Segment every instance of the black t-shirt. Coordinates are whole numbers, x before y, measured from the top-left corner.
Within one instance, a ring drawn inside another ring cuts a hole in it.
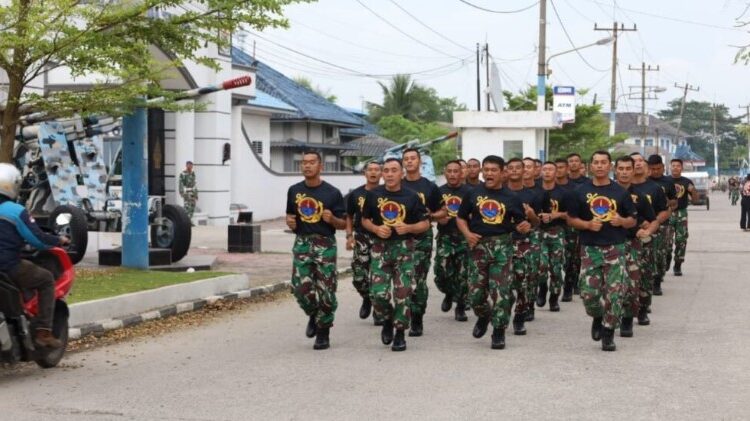
[[[456,234],[458,231],[455,218],[457,215],[463,199],[474,189],[464,184],[456,188],[450,187],[447,183],[439,187],[439,191],[441,195],[441,205],[446,207],[448,214],[449,220],[447,224],[438,224],[438,232],[441,234]]]
[[[632,183],[631,188],[636,192],[645,196],[649,203],[652,207],[655,214],[658,214],[668,209],[668,204],[666,196],[660,185],[648,179],[644,182],[639,184]]]
[[[483,185],[475,188],[465,197],[459,209],[458,216],[468,221],[470,231],[481,236],[496,236],[515,232],[516,225],[525,220],[525,216],[521,201],[506,188],[496,190],[490,189]]]
[[[383,225],[392,226],[400,222],[408,224],[413,224],[427,219],[427,212],[417,193],[410,189],[402,188],[398,191],[393,192],[386,189],[385,186],[379,186],[367,193],[364,206],[362,213],[363,218],[371,219],[374,224],[379,226]],[[397,234],[396,230],[392,228],[392,234],[388,239],[398,240],[402,240],[415,237],[411,234]]]
[[[517,197],[521,202],[523,204],[529,205],[538,215],[542,210],[543,204],[542,202],[543,196],[541,188],[533,187],[532,188],[524,187],[520,190],[514,190],[507,188],[509,192]],[[520,239],[523,238],[527,238],[530,234],[522,234],[516,231],[513,234],[514,238]],[[524,215],[525,217],[525,210]]]
[[[570,216],[586,221],[596,219],[603,222],[601,230],[597,232],[586,230],[580,231],[580,240],[582,245],[595,246],[603,246],[621,244],[627,240],[627,232],[625,228],[613,226],[609,223],[615,212],[623,217],[637,217],[637,212],[630,195],[627,191],[616,183],[611,182],[604,186],[596,186],[591,183],[582,184],[574,191],[568,212]]]
[[[569,191],[563,187],[565,186],[556,185],[550,190],[546,190],[542,189],[542,212],[546,213],[559,212],[567,212],[567,202],[569,198]],[[542,222],[542,227],[559,226],[566,225],[566,221],[560,218],[556,218],[549,223]]]
[[[628,238],[635,238],[638,231],[642,223],[646,221],[650,222],[656,220],[656,214],[646,194],[639,192],[632,185],[628,187],[628,191],[631,195],[631,198],[636,208],[638,214],[636,226],[628,230]]]
[[[353,227],[356,232],[361,233],[367,232],[361,225],[362,212],[366,197],[367,191],[364,184],[349,193],[346,199],[347,210],[347,214],[353,218]]]
[[[423,205],[431,212],[437,212],[440,208],[441,196],[438,188],[435,183],[423,177],[419,177],[421,178],[415,181],[410,181],[404,178],[401,183],[402,187],[408,188],[418,193]]]
[[[317,187],[308,187],[303,180],[288,189],[286,215],[296,215],[296,228],[294,232],[299,235],[316,234],[327,236],[334,236],[336,228],[322,220],[322,214],[325,209],[330,210],[337,217],[342,219],[345,215],[345,206],[341,191],[324,181]]]
[[[688,178],[681,176],[678,178],[671,177],[676,191],[676,195],[678,203],[677,209],[686,209],[688,206],[688,190],[690,186],[694,186],[693,182]]]
[[[581,176],[577,178],[573,178],[569,177],[568,179],[570,184],[579,185],[586,184],[586,183],[591,181],[591,179],[585,176]]]
[[[658,178],[654,177],[650,177],[650,179],[660,185],[668,200],[677,200],[677,192],[674,184],[671,177],[663,176]]]

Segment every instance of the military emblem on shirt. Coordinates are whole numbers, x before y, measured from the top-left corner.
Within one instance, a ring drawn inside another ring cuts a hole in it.
[[[559,212],[559,203],[558,201],[554,199],[550,199],[550,211],[554,213]]]
[[[675,182],[675,186],[677,198],[681,198],[684,196],[685,192],[686,191],[684,186],[680,184],[676,183]]]
[[[318,223],[321,219],[324,208],[322,203],[314,198],[306,195],[307,194],[297,194],[295,202],[297,206],[298,213],[300,216],[302,222],[309,223]]]
[[[505,205],[495,200],[480,196],[477,199],[477,206],[482,219],[485,224],[496,225],[502,224],[505,216],[506,210]]]
[[[638,195],[636,194],[631,194],[631,198],[634,204],[637,204],[639,199]]]
[[[615,201],[605,196],[594,194],[587,194],[587,201],[594,219],[601,222],[607,222],[613,219],[617,210],[617,205]]]
[[[363,211],[365,202],[365,196],[359,196],[357,199],[357,206],[358,206],[360,210],[360,214]]]
[[[387,226],[392,226],[404,222],[406,215],[406,210],[405,206],[397,202],[379,197],[378,202],[378,206],[383,224]]]
[[[462,202],[461,198],[457,196],[448,194],[442,194],[443,202],[448,210],[448,215],[452,218],[456,217]]]
[[[422,204],[426,206],[426,199],[424,193],[420,192],[418,192],[418,195],[422,203]]]

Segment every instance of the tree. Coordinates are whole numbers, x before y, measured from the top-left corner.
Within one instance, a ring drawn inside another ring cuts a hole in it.
[[[570,153],[575,152],[585,157],[598,150],[607,150],[611,148],[617,143],[622,141],[627,136],[622,134],[612,137],[608,137],[608,123],[601,113],[601,105],[576,104],[575,123],[565,124],[562,129],[549,130],[549,158],[563,157]],[[513,110],[536,110],[536,86],[532,86],[517,94],[505,90],[504,95],[508,109]],[[552,89],[547,86],[546,95],[546,103],[552,103]]]
[[[456,98],[441,98],[435,89],[430,87],[425,87],[414,82],[409,75],[395,75],[388,85],[378,81],[383,93],[383,101],[382,105],[371,103],[367,104],[371,122],[376,123],[385,116],[399,115],[413,121],[436,122],[434,121],[448,122],[452,121],[452,111],[465,110],[467,106],[458,103]]]
[[[140,104],[139,97],[166,97],[160,107],[167,108],[174,105],[175,94],[160,88],[159,81],[171,76],[172,69],[188,60],[218,70],[218,63],[205,56],[203,48],[209,42],[224,48],[229,47],[229,35],[242,24],[257,29],[286,26],[287,22],[282,15],[283,5],[310,0],[215,0],[203,2],[180,0],[147,0],[139,2],[119,2],[64,0],[13,0],[0,5],[0,67],[7,75],[6,103],[0,107],[2,114],[0,137],[0,162],[9,162],[12,157],[14,139],[21,114],[30,111],[44,112],[53,117],[107,113],[116,117],[125,114]],[[45,95],[30,92],[27,88],[35,80],[54,68],[67,68],[73,77],[94,77],[96,82],[91,90],[51,92]],[[172,57],[167,65],[158,63],[152,57],[149,46],[158,46]]]
[[[745,65],[750,64],[750,43],[748,43],[739,47],[738,51],[735,57],[735,62],[744,62]],[[741,28],[750,26],[750,20],[748,17],[750,14],[750,1],[746,5],[746,6],[741,15],[736,18],[736,23],[735,27],[739,27]]]
[[[397,115],[383,117],[378,124],[381,136],[395,141],[402,144],[412,140],[426,141],[438,138],[447,135],[450,131],[450,129],[436,122],[417,122],[409,120],[402,116]],[[457,150],[455,140],[451,139],[431,147],[430,155],[432,156],[436,171],[441,171],[446,162],[457,158]]]
[[[331,89],[322,89],[319,85],[313,86],[311,79],[303,76],[299,76],[292,79],[300,85],[320,96],[332,103],[336,103],[337,99],[337,95],[331,94]]]

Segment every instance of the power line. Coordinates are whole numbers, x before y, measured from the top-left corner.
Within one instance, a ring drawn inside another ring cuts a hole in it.
[[[392,3],[398,8],[417,22],[430,31],[445,40],[465,50],[473,53],[473,50],[462,45],[445,36],[438,31],[435,30],[408,11],[400,5],[394,0],[390,0],[391,4]]]
[[[499,10],[494,10],[479,6],[465,0],[458,0],[467,5],[480,10],[491,13],[502,14],[510,14],[519,13],[530,9],[534,7],[540,3],[538,1],[530,5],[520,9],[514,10],[503,11]]]
[[[554,13],[566,37],[571,45],[571,47],[575,49],[575,51],[581,60],[589,67],[593,70],[600,72],[605,72],[609,69],[600,69],[594,66],[585,59],[572,40],[558,12],[554,1],[550,0]]]
[[[385,18],[380,15],[361,1],[362,0],[356,0],[357,4],[358,3],[376,17],[398,32],[412,40],[434,51],[447,56],[455,58],[461,58],[444,52],[422,41],[402,30],[397,26]]]

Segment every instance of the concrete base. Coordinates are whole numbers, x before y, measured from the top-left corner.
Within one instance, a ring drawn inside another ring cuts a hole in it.
[[[99,258],[98,263],[102,266],[121,266],[122,258],[122,248],[114,248],[112,249],[105,249],[99,250]],[[149,248],[149,266],[160,266],[171,265],[171,249],[163,249]]]

